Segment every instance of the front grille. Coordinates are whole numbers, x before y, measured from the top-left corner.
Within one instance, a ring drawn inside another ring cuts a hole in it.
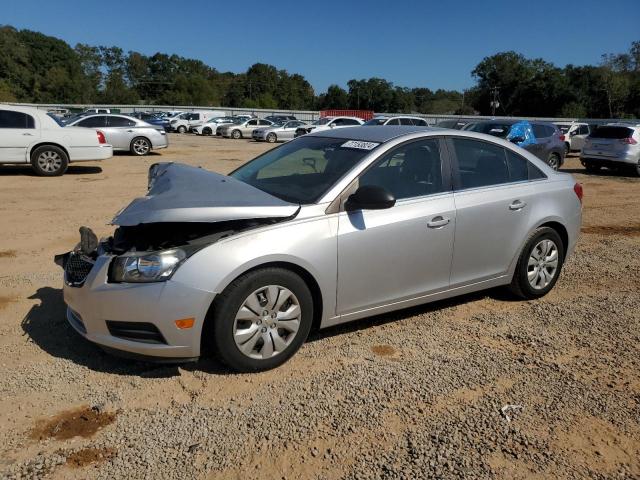
[[[76,253],[70,253],[67,259],[65,267],[65,277],[68,284],[72,286],[80,286],[83,284],[94,265],[94,262],[88,258]]]
[[[138,322],[106,321],[107,327],[112,336],[126,340],[144,343],[155,344],[168,344],[156,326],[150,323]]]

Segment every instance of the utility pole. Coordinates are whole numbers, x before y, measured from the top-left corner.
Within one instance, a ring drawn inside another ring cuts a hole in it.
[[[491,90],[491,99],[490,104],[492,111],[492,116],[495,116],[496,109],[499,107],[498,94],[499,90],[498,87],[493,87]]]

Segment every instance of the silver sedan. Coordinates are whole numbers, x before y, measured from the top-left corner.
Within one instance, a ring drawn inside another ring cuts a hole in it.
[[[266,141],[270,143],[281,142],[292,140],[294,138],[296,129],[299,127],[308,125],[304,122],[296,120],[294,121],[288,121],[280,125],[258,128],[252,131],[252,138],[257,141]]]
[[[132,155],[142,156],[146,155],[153,149],[162,149],[168,147],[168,138],[163,128],[149,124],[142,120],[130,116],[113,114],[99,114],[81,117],[68,125],[72,126],[89,128],[101,131],[106,138],[107,143],[112,145],[114,151],[129,151]]]
[[[116,215],[114,237],[99,242],[90,229],[81,229],[81,241],[73,251],[56,258],[65,268],[64,298],[68,306],[67,319],[79,334],[109,350],[125,355],[176,361],[194,360],[207,351],[214,351],[229,367],[241,371],[260,371],[281,365],[301,347],[312,328],[322,328],[378,314],[502,285],[521,298],[538,299],[555,286],[565,259],[574,251],[581,224],[582,189],[569,174],[559,173],[528,152],[504,140],[479,133],[419,127],[385,126],[347,128],[305,135],[265,153],[226,176],[186,165],[165,163],[150,167],[148,192]]]

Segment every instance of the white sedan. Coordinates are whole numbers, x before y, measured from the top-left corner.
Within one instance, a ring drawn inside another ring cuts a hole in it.
[[[29,107],[23,107],[8,105],[0,105],[0,164],[30,164],[35,172],[41,176],[56,176],[64,174],[71,162],[104,160],[113,156],[113,147],[107,143],[103,134],[97,131],[71,127],[63,127],[44,111]]]

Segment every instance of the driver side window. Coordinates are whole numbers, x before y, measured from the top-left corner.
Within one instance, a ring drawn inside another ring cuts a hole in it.
[[[383,187],[394,195],[397,200],[434,194],[444,191],[443,184],[441,159],[438,139],[425,139],[400,146],[387,154],[376,164],[362,175],[359,180],[359,185],[373,185]]]

